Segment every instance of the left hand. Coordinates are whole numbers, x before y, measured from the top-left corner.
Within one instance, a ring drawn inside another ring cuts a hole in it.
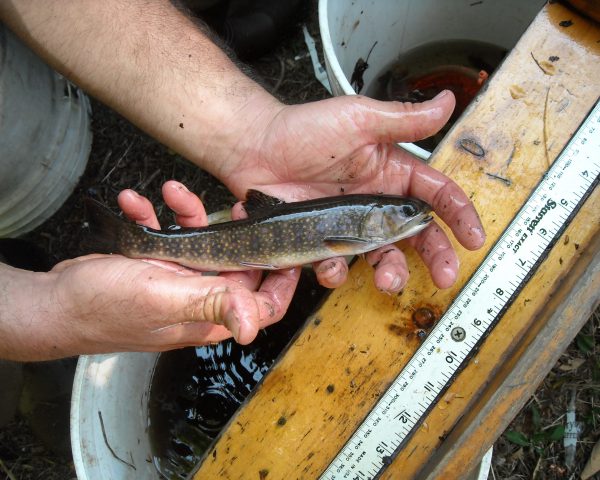
[[[258,311],[258,321],[246,322],[253,327],[248,329],[243,339],[235,336],[236,341],[245,344],[254,339],[258,328],[263,328],[280,320],[288,308],[300,276],[300,268],[290,268],[269,272],[265,276],[261,270],[254,270],[219,273],[218,277],[204,277],[208,279],[215,279],[215,287],[220,284],[216,281],[221,279],[239,288],[238,298],[248,297],[247,292],[250,292]],[[190,191],[182,184],[176,181],[167,181],[161,189],[166,204],[175,214],[175,223],[182,227],[202,227],[208,224],[206,212],[200,198]],[[119,193],[118,202],[125,215],[136,223],[156,229],[161,228],[153,206],[148,199],[129,189]],[[200,275],[197,271],[188,269],[174,263],[156,260],[148,261],[167,270],[177,271],[178,275]],[[223,339],[223,332],[227,337],[229,332],[217,326],[210,340]],[[235,313],[239,316],[251,316],[240,309]]]
[[[352,193],[382,193],[415,196],[429,203],[442,220],[449,226],[460,243],[469,250],[483,246],[485,234],[475,208],[460,187],[446,176],[396,146],[394,142],[412,142],[435,134],[449,119],[455,103],[453,94],[447,90],[432,100],[417,104],[379,101],[360,96],[344,96],[302,105],[284,106],[274,113],[264,114],[270,120],[264,125],[259,121],[255,122],[260,131],[252,135],[254,148],[231,156],[215,173],[239,198],[244,198],[247,188],[254,188],[285,200],[294,201],[311,198]],[[434,221],[424,231],[409,240],[430,270],[433,281],[439,288],[447,288],[456,281],[458,269],[458,257],[444,231]],[[399,292],[408,280],[408,268],[404,255],[397,247],[390,245],[370,253],[365,257],[375,268],[375,284],[382,291]],[[329,287],[336,287],[345,281],[348,268],[343,258],[335,258],[318,263],[315,268],[320,283]]]

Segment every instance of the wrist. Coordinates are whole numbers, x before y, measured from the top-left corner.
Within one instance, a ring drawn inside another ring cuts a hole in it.
[[[55,277],[53,273],[33,272],[14,268],[4,265],[0,265],[0,357],[15,360],[28,361],[55,358],[62,356],[61,347],[56,341],[57,322],[59,318],[52,300]]]
[[[211,134],[207,135],[204,144],[188,154],[187,158],[220,180],[239,198],[244,198],[248,186],[239,184],[236,172],[247,162],[255,162],[259,156],[263,140],[274,119],[285,106],[274,97],[262,89],[248,97],[244,103],[228,110],[227,115],[223,117],[221,121],[212,124],[213,129]]]

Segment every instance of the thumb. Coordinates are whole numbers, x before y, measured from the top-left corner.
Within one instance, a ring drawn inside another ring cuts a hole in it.
[[[169,319],[170,324],[184,324],[190,326],[196,325],[202,328],[193,327],[194,337],[206,335],[207,325],[222,325],[230,331],[236,341],[241,344],[249,344],[258,334],[260,313],[258,305],[254,295],[251,291],[238,283],[218,276],[190,276],[184,277],[171,278],[167,288],[161,281],[157,286],[157,291],[152,295],[156,308],[163,312],[170,312]],[[196,342],[205,343],[206,338],[187,338],[190,344]],[[164,326],[159,326],[158,330],[163,330]]]
[[[438,132],[448,121],[455,106],[455,99],[453,94],[450,90],[445,90],[432,99],[419,103],[406,103],[394,101],[379,101],[360,96],[356,118],[360,119],[356,124],[372,143],[412,142],[426,138]]]
[[[251,292],[245,288],[239,285],[233,285],[231,288],[227,287],[225,289],[219,288],[212,290],[205,296],[199,299],[201,304],[203,321],[225,326],[232,334],[235,340],[241,344],[247,344],[253,341],[258,333],[260,313],[256,300]]]

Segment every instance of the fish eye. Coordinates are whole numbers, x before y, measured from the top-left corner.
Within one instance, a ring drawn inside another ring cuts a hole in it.
[[[412,217],[415,216],[418,212],[417,208],[411,203],[406,204],[402,206],[402,211],[404,215],[408,217]]]

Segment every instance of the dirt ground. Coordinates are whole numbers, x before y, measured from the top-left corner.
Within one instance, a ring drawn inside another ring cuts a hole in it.
[[[496,442],[490,479],[577,479],[595,443],[600,437],[600,358],[597,353],[600,343],[600,310],[597,310],[502,437]],[[80,243],[85,221],[81,200],[86,195],[93,194],[112,206],[116,206],[116,194],[124,188],[133,188],[150,198],[155,204],[160,205],[160,186],[168,179],[180,179],[203,198],[209,212],[230,206],[234,198],[219,182],[141,132],[120,116],[96,101],[92,101],[94,139],[88,167],[76,190],[57,214],[26,237],[49,252],[53,263],[82,254]],[[0,480],[34,479],[61,480],[76,478],[70,456],[51,451],[33,435],[26,420],[20,417],[0,432]],[[299,103],[328,97],[327,93],[315,78],[299,24],[276,50],[252,64],[270,90],[288,103]],[[566,411],[571,401],[581,426],[574,463],[571,469],[566,467],[563,443]],[[306,21],[314,38],[318,41],[315,1],[301,20]],[[159,207],[159,215],[165,218],[168,213]]]

